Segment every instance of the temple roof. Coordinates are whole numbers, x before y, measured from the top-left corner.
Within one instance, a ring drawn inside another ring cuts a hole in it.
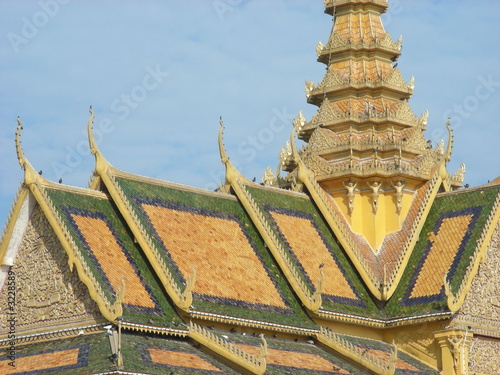
[[[387,9],[387,0],[326,0],[326,12],[336,17],[328,44],[318,46],[318,60],[329,66],[323,82],[315,87],[308,85],[308,101],[320,107],[309,123],[301,115],[294,121],[288,149],[281,152],[280,163],[288,173],[285,178],[268,171],[262,184],[246,179],[231,161],[223,143],[224,124],[220,119],[219,150],[226,171],[224,180],[214,192],[120,171],[109,163],[99,149],[93,134],[93,110],[87,125],[90,150],[95,157],[95,168],[87,188],[78,188],[49,181],[36,172],[21,148],[21,120],[16,133],[16,152],[25,175],[0,242],[0,304],[7,306],[0,316],[0,372],[12,374],[97,374],[232,373],[273,374],[437,374],[445,356],[434,347],[448,348],[449,360],[458,364],[457,344],[473,333],[458,327],[450,331],[450,322],[463,306],[490,245],[500,219],[500,179],[483,186],[458,190],[465,167],[452,176],[446,170],[453,144],[450,123],[448,145],[429,146],[423,135],[428,114],[416,118],[407,102],[412,90],[392,63],[399,55],[401,41],[395,42],[384,31],[379,15]],[[498,337],[494,329],[480,322],[481,333]],[[19,318],[13,338],[11,314]],[[298,151],[296,135],[308,143]],[[14,347],[16,365],[13,369],[10,348]]]

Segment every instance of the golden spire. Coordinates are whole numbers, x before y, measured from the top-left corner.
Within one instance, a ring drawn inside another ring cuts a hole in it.
[[[451,159],[452,150],[453,146],[453,132],[450,125],[450,124],[451,121],[449,117],[446,123],[446,127],[448,132],[448,141],[444,157],[446,163],[450,161]]]
[[[19,116],[17,119],[18,124],[15,136],[16,151],[18,160],[21,167],[24,171],[24,183],[27,185],[40,182],[41,178],[42,178],[39,173],[37,173],[31,164],[26,157],[23,151],[20,138],[21,130],[23,130],[23,125]]]
[[[237,178],[244,179],[231,162],[228,156],[224,146],[223,139],[223,134],[225,127],[221,116],[219,121],[220,127],[218,135],[218,142],[220,154],[221,162],[226,166],[225,180],[221,189],[224,192],[229,193],[231,185]]]
[[[95,157],[95,171],[101,174],[108,168],[109,164],[104,157],[100,151],[98,147],[93,134],[93,130],[94,114],[91,105],[89,108],[90,117],[88,122],[87,131],[88,129],[89,147],[91,152]]]

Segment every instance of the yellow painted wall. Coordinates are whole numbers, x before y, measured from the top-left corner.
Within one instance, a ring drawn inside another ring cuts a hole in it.
[[[399,230],[404,219],[410,207],[413,197],[412,192],[404,192],[401,201],[402,208],[400,213],[397,212],[397,200],[395,191],[391,189],[389,190],[380,192],[377,202],[377,210],[375,211],[373,207],[373,198],[371,190],[357,191],[354,197],[353,204],[354,209],[351,215],[349,212],[349,200],[345,190],[341,191],[336,191],[332,195],[338,206],[352,227],[353,231],[364,236],[373,249],[378,249],[382,243],[386,235]]]

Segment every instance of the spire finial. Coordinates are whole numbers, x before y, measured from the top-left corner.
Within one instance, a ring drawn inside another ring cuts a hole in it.
[[[219,120],[220,128],[218,136],[218,140],[220,155],[222,163],[226,165],[229,160],[223,142],[223,134],[225,127],[224,123],[223,122],[222,117],[221,115]]]
[[[93,134],[93,129],[94,115],[93,110],[91,105],[89,109],[90,116],[87,129],[88,130],[89,146],[91,152],[95,157],[96,164],[95,165],[95,170],[101,175],[107,169],[109,164],[104,158],[98,147]]]
[[[17,120],[17,124],[18,122],[17,128],[15,134],[15,140],[17,157],[20,165],[23,170],[25,170],[26,166],[27,160],[22,149],[20,137],[21,129],[22,131],[23,127],[20,117],[18,115]]]
[[[90,115],[91,115],[88,122],[88,131],[89,145],[91,153],[95,156],[98,151],[98,150],[93,133],[93,129],[94,115],[92,108],[92,105],[90,105],[89,110]]]
[[[229,159],[226,152],[223,141],[223,134],[225,127],[221,116],[219,120],[220,128],[218,138],[219,148],[221,160],[225,167],[226,168],[225,179],[221,188],[223,192],[229,193],[231,185],[236,179],[242,179],[242,177],[235,167],[233,165]]]
[[[448,118],[446,123],[446,127],[448,132],[448,141],[446,150],[444,156],[446,162],[449,162],[451,159],[452,150],[453,146],[453,132],[450,124],[452,119]]]
[[[15,136],[16,151],[19,163],[21,167],[24,171],[24,183],[27,185],[40,180],[42,178],[39,173],[36,172],[30,163],[27,159],[23,151],[20,138],[21,134],[21,130],[23,130],[23,125],[19,116],[17,119],[18,124]]]

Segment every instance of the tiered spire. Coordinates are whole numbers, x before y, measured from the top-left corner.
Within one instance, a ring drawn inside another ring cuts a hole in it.
[[[325,0],[325,12],[333,16],[334,20],[332,31],[326,44],[319,42],[316,48],[319,61],[327,66],[326,74],[320,83],[306,82],[307,102],[320,107],[310,122],[295,120],[299,138],[308,143],[300,153],[304,164],[313,172],[321,186],[335,199],[353,226],[354,230],[364,234],[374,248],[379,245],[385,235],[398,229],[409,208],[414,193],[431,178],[439,167],[444,171],[444,165],[449,159],[451,148],[451,132],[449,128],[449,144],[446,148],[443,141],[435,147],[424,136],[428,115],[427,111],[419,117],[415,116],[408,103],[414,88],[413,76],[407,83],[398,68],[396,62],[401,53],[402,37],[395,42],[384,29],[381,18],[388,6],[387,0]],[[460,176],[454,175],[446,181],[446,189],[461,186]],[[284,160],[284,169],[293,174],[297,167],[294,161]],[[369,224],[372,228],[367,232],[367,222],[383,221],[387,224]],[[445,171],[443,180],[448,177]],[[354,219],[359,215],[362,220]]]

